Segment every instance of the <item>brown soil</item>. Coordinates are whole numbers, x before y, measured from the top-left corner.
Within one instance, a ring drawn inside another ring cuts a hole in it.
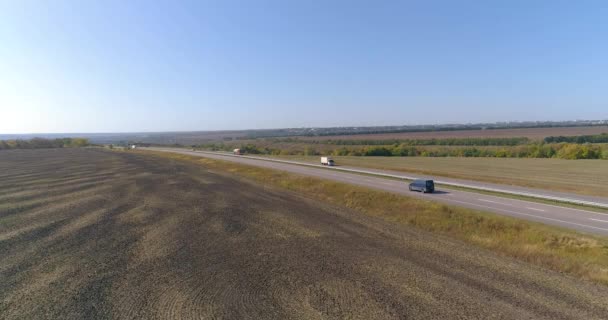
[[[0,319],[97,319],[101,318],[188,319],[322,319],[329,318],[370,319],[438,318],[483,319],[505,318],[518,319],[599,319],[608,317],[608,288],[540,269],[452,240],[401,226],[397,226],[348,210],[319,203],[277,190],[267,190],[225,174],[210,172],[200,166],[138,154],[76,149],[64,150],[0,151]]]

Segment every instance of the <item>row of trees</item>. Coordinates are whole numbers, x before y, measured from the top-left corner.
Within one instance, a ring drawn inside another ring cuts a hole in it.
[[[88,139],[80,138],[61,138],[55,139],[33,138],[34,139],[26,140],[17,139],[15,140],[0,140],[0,150],[7,149],[27,149],[50,148],[82,147],[90,145]]]
[[[554,144],[550,144],[538,143],[512,147],[492,148],[465,147],[459,148],[428,148],[412,146],[387,146],[367,147],[359,149],[350,149],[344,148],[333,150],[332,154],[342,156],[415,156],[438,157],[488,157],[511,158],[549,158],[572,159],[608,159],[608,147],[588,144],[570,144],[566,143]]]
[[[601,133],[603,134],[595,135],[569,136],[553,136],[547,137],[543,140],[547,143],[560,143],[564,142],[581,144],[588,143],[608,143],[608,133]]]
[[[289,138],[274,138],[268,140],[274,143],[315,144],[313,145],[342,145],[346,146],[353,145],[390,145],[425,146],[514,146],[538,143],[525,137],[487,138],[475,138],[471,137],[467,138],[415,139],[327,139],[311,140],[288,137]],[[562,142],[579,144],[590,143],[608,143],[608,132],[596,135],[568,136],[550,136],[543,139],[544,143],[562,143]]]
[[[341,140],[313,140],[311,141],[301,140],[301,142],[317,144],[348,145],[393,145],[395,144],[413,146],[420,146],[427,145],[432,146],[436,145],[441,146],[512,146],[525,144],[529,143],[529,139],[525,137],[513,137],[511,138],[455,138],[433,139],[396,139],[374,140],[353,140],[349,139]]]
[[[442,157],[488,157],[511,158],[549,158],[572,159],[608,159],[608,146],[588,144],[556,143],[558,144],[534,143],[524,145],[495,147],[487,147],[465,146],[461,147],[435,146],[409,146],[404,144],[384,146],[344,147],[328,150],[320,151],[312,145],[307,145],[302,148],[284,149],[257,146],[253,144],[241,145],[240,148],[244,153],[253,154],[282,155],[323,155],[346,156],[403,156]],[[220,144],[198,146],[206,149],[230,151],[233,146]]]

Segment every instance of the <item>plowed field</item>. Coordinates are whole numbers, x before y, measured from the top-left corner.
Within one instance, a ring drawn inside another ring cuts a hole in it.
[[[353,211],[316,202],[279,190],[269,190],[220,172],[210,172],[201,166],[128,152],[118,153],[93,149],[0,151],[0,318],[5,319],[193,319],[404,319],[408,318],[465,319],[608,319],[608,288],[537,268],[452,240],[403,226],[397,226]]]

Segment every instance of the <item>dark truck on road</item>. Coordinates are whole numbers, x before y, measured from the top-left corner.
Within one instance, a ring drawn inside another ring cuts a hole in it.
[[[434,187],[434,181],[432,180],[414,180],[413,182],[409,184],[409,190],[412,191],[419,191],[425,193],[433,193],[435,188]]]

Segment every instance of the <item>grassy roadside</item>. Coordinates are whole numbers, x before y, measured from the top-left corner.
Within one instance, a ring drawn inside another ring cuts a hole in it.
[[[388,221],[414,227],[447,236],[543,267],[608,285],[608,239],[586,235],[564,229],[468,209],[449,206],[428,201],[361,187],[269,169],[198,157],[179,154],[147,151],[137,151],[170,159],[181,160],[199,164],[213,170],[229,172],[265,185],[282,188],[296,192],[308,197],[347,207],[372,216],[380,217]]]

